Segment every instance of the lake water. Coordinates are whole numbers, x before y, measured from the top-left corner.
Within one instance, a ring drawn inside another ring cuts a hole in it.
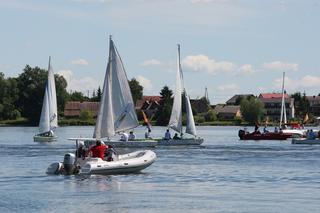
[[[291,140],[285,141],[253,141],[247,142],[239,141],[237,135],[238,127],[197,127],[199,135],[206,139],[201,147],[170,147],[156,148],[157,161],[141,173],[128,175],[100,176],[83,177],[79,176],[49,176],[44,173],[50,163],[62,160],[65,153],[74,151],[74,143],[66,140],[69,137],[90,137],[93,131],[93,127],[62,127],[57,130],[59,140],[50,144],[42,144],[33,142],[33,135],[37,132],[37,128],[27,127],[0,127],[0,212],[149,212],[241,212],[245,213],[296,212],[320,212],[320,146],[291,145]],[[162,136],[165,128],[155,127],[153,131],[153,136]],[[135,131],[137,136],[143,136],[145,129],[141,128]]]

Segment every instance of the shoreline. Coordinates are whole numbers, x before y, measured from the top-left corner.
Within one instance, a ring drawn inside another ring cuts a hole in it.
[[[76,119],[72,118],[74,119],[62,119],[58,121],[58,125],[62,127],[65,126],[94,126],[95,124],[95,119],[84,120]],[[12,120],[4,120],[0,121],[0,127],[36,127],[39,125],[31,124],[27,119],[23,118],[18,118],[20,119]],[[211,121],[213,122],[208,122],[196,123],[196,126],[254,126],[246,122],[242,122],[240,123],[237,121]],[[273,122],[268,124],[268,127],[272,127],[277,126],[280,124],[277,122]],[[315,123],[303,125],[306,127],[315,127],[319,125]],[[139,121],[140,125],[143,125],[143,121]],[[264,126],[264,123],[259,126]],[[157,126],[155,125],[153,124],[153,126]]]

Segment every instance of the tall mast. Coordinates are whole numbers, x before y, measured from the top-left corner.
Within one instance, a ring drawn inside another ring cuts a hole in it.
[[[205,96],[204,96],[207,102],[209,102],[208,93],[207,87],[205,87]]]
[[[286,112],[285,101],[284,94],[285,96],[284,90],[285,76],[285,72],[283,72],[282,90],[282,94],[281,109],[280,122],[279,126],[280,124],[280,128],[282,126],[283,122],[286,123],[287,123]]]

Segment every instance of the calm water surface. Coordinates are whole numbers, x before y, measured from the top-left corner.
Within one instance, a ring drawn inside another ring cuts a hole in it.
[[[42,144],[33,142],[33,135],[37,132],[37,128],[25,127],[0,127],[0,212],[140,212],[241,212],[245,213],[278,212],[320,212],[320,146],[291,145],[291,141],[285,141],[243,142],[238,140],[237,133],[238,127],[198,127],[198,134],[206,139],[202,147],[164,148],[156,148],[157,160],[153,165],[138,174],[110,176],[92,176],[88,177],[76,176],[49,176],[44,173],[49,163],[61,161],[65,153],[74,151],[74,143],[66,140],[69,137],[91,137],[94,127],[62,127],[57,130],[59,141],[49,144]],[[153,136],[163,136],[164,128],[156,127],[153,131]],[[145,129],[141,128],[136,130],[137,136],[143,136]]]

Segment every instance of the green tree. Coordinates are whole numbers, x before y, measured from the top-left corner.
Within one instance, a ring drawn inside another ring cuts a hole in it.
[[[21,116],[19,110],[15,108],[15,103],[18,99],[19,98],[18,93],[17,82],[15,78],[11,78],[5,79],[5,78],[4,74],[0,72],[0,119],[15,119]]]
[[[170,118],[172,106],[173,99],[172,98],[172,90],[170,90],[168,86],[164,86],[160,93],[161,97],[160,106],[156,114],[156,124],[160,126],[166,126],[168,123]]]
[[[100,102],[102,96],[102,92],[100,87],[99,85],[97,92],[97,99],[99,100],[96,100]]]
[[[22,74],[19,75],[17,79],[18,81],[19,96],[19,100],[17,100],[17,105],[21,110],[21,114],[28,119],[31,124],[35,125],[38,123],[41,111],[45,85],[47,78],[47,72],[43,69],[38,68],[40,67],[31,68],[28,64],[24,69]]]
[[[69,100],[72,101],[78,101],[82,102],[84,101],[88,101],[88,98],[85,96],[84,95],[82,92],[75,91],[70,94],[69,95]]]
[[[143,94],[143,86],[140,85],[138,81],[134,78],[132,78],[132,79],[128,81],[130,88],[133,99],[134,104],[136,104],[136,101],[142,98]]]
[[[240,108],[243,119],[251,124],[253,124],[256,122],[260,122],[260,121],[263,116],[265,111],[264,108],[263,103],[258,99],[254,97],[253,97],[248,100],[249,99],[243,99],[240,104]]]
[[[63,114],[65,105],[66,103],[69,99],[69,95],[66,89],[67,87],[67,82],[64,77],[59,75],[55,74],[55,82],[56,88],[57,100],[58,114],[61,115]]]
[[[37,66],[33,68],[28,65],[27,64],[22,73],[18,76],[17,81],[17,85],[19,93],[19,98],[16,102],[16,105],[19,111],[21,112],[22,116],[27,118],[31,125],[37,125],[38,123],[41,111],[44,94],[44,89],[46,84],[48,72],[44,69],[39,68]],[[65,102],[68,95],[66,91],[67,83],[63,76],[55,75],[55,82],[56,86],[58,110],[63,112]]]
[[[84,121],[87,121],[93,118],[93,113],[91,111],[87,110],[81,110],[80,113],[79,118]]]
[[[235,101],[235,105],[240,105],[240,104],[243,99],[247,99],[248,100],[254,97],[253,95],[238,95],[238,96]]]
[[[217,120],[217,115],[215,111],[213,110],[209,110],[204,116],[205,121],[213,121]]]
[[[96,93],[94,90],[91,100],[91,101],[100,102],[102,94],[101,89],[99,86]]]
[[[300,92],[297,92],[290,96],[293,98],[294,98],[295,112],[298,117],[302,118],[306,115],[305,114],[309,112],[310,105],[309,102],[306,97],[306,94],[304,93],[303,92],[302,96]]]

